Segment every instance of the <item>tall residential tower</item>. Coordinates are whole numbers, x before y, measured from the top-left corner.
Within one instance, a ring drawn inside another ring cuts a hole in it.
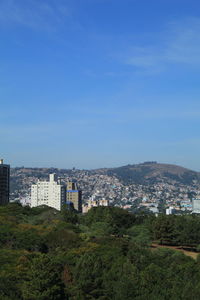
[[[3,159],[1,159],[0,162],[0,205],[4,205],[9,203],[9,196],[10,178],[10,166],[6,164],[3,163]]]
[[[36,207],[41,205],[45,205],[49,206],[58,210],[61,210],[62,206],[65,204],[66,200],[66,186],[61,184],[61,182],[55,179],[55,174],[50,174],[49,179],[49,181],[39,181],[31,187],[31,207]]]
[[[200,212],[200,196],[198,195],[197,197],[192,199],[192,209],[193,207],[192,213],[197,214],[199,214]]]
[[[75,209],[79,212],[82,212],[82,192],[79,190],[78,190],[76,182],[72,181],[71,181],[67,183],[67,202],[73,203],[74,209]]]

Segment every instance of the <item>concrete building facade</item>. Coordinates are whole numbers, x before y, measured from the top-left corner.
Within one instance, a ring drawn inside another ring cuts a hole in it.
[[[94,200],[90,199],[89,201],[88,199],[88,202],[82,206],[83,213],[87,213],[92,207],[107,206],[109,206],[109,201],[104,199],[100,200]]]
[[[62,185],[60,181],[56,180],[55,175],[56,174],[50,174],[49,177],[49,181],[39,181],[31,187],[31,207],[36,207],[42,205],[46,205],[50,207],[54,208],[58,210],[61,210],[62,206],[65,204],[66,200],[66,186]]]
[[[82,212],[82,193],[78,188],[76,183],[72,181],[71,181],[67,183],[67,192],[66,194],[67,202],[69,202],[73,204],[74,208],[75,209],[79,212]]]
[[[175,213],[174,207],[171,207],[170,205],[170,207],[166,209],[166,215],[170,215]]]
[[[192,213],[200,213],[200,197],[196,198],[193,198],[192,201]]]
[[[6,164],[5,165],[2,158],[0,161],[0,205],[5,205],[9,203],[9,199],[10,183],[10,166]]]

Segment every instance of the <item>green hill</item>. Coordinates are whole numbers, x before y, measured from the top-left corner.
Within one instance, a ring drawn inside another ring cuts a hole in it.
[[[108,169],[106,171],[108,175],[114,175],[118,177],[122,182],[128,184],[132,183],[143,184],[152,184],[158,182],[166,182],[180,183],[190,185],[195,181],[193,180],[200,181],[200,175],[199,173],[179,166],[167,164],[162,164],[154,162],[147,162],[141,164],[129,165],[116,168]]]

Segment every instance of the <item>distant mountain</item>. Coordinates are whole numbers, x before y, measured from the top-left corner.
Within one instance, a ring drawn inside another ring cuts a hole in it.
[[[109,175],[118,177],[124,184],[129,184],[133,183],[138,184],[151,184],[159,182],[165,182],[176,183],[187,185],[191,185],[196,181],[200,182],[200,173],[191,170],[175,165],[167,164],[163,164],[155,162],[146,162],[140,164],[128,165],[116,168],[106,169],[106,173]]]

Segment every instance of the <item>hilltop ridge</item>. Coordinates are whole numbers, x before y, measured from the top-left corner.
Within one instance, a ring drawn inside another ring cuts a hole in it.
[[[183,167],[177,165],[160,163],[154,162],[145,162],[138,164],[128,165],[116,168],[112,168],[106,169],[106,173],[111,176],[115,176],[120,179],[123,183],[130,184],[136,183],[137,184],[152,184],[158,182],[170,181],[172,183],[176,183],[176,182],[187,185],[191,185],[195,181],[200,182],[200,173]]]

